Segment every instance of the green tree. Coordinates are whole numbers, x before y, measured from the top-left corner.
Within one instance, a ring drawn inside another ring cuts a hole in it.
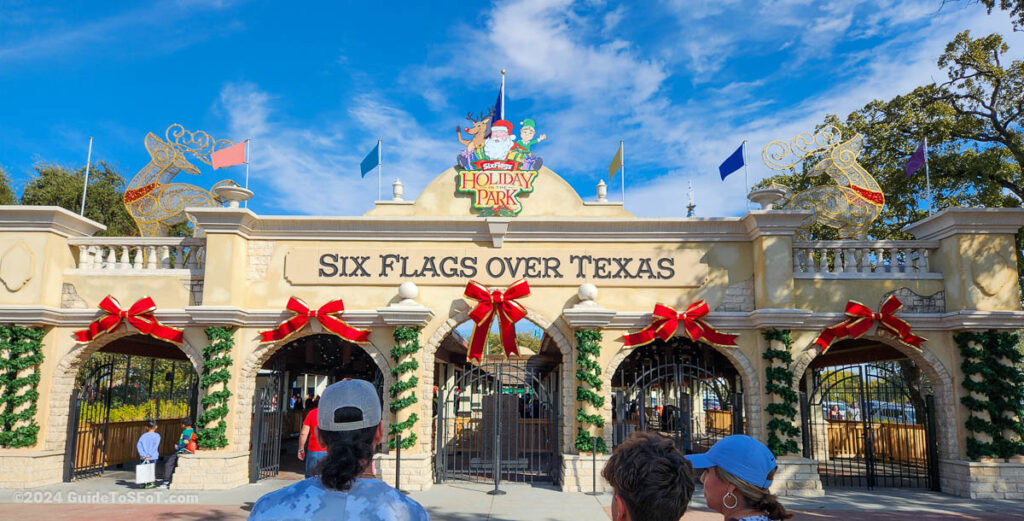
[[[906,224],[925,218],[928,213],[921,203],[925,192],[925,177],[921,171],[907,179],[903,166],[920,141],[927,136],[929,144],[929,164],[934,209],[956,206],[1019,207],[1024,199],[1024,139],[1020,130],[1024,108],[1024,62],[1018,60],[1004,66],[1007,47],[998,34],[974,40],[967,31],[957,34],[937,63],[947,71],[948,80],[941,84],[926,85],[887,101],[875,100],[843,119],[829,114],[820,126],[829,125],[837,126],[846,140],[859,132],[865,137],[865,146],[857,161],[879,181],[886,198],[886,207],[868,233],[875,239],[910,239],[902,229]],[[820,184],[834,184],[824,176],[811,177],[804,175],[820,157],[810,157],[791,172],[764,179],[760,186],[775,182],[787,185],[795,192]],[[810,231],[813,239],[835,239],[837,235],[834,230],[816,224]]]
[[[539,352],[542,339],[528,332],[520,332],[516,334],[516,341],[517,345],[520,349],[521,354],[525,354],[523,348],[527,349],[535,353]],[[492,332],[487,335],[487,341],[485,351],[487,355],[499,355],[504,353],[504,349],[501,342],[500,333]]]
[[[134,221],[128,213],[123,202],[125,183],[122,177],[105,162],[99,162],[91,168],[85,211],[85,216],[107,226],[106,230],[98,235],[111,236],[138,236],[139,232]],[[84,167],[73,171],[63,166],[43,163],[35,166],[36,175],[25,188],[21,200],[22,205],[48,205],[59,206],[77,213],[80,209],[85,172]]]
[[[0,205],[12,205],[17,203],[14,193],[11,187],[11,181],[2,166],[0,166]]]
[[[980,3],[986,7],[990,15],[995,8],[1008,12],[1013,23],[1014,31],[1019,31],[1024,30],[1024,1],[1020,0],[974,0],[978,3]]]

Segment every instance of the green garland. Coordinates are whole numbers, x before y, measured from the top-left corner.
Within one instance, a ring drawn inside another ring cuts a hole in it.
[[[203,348],[203,365],[200,386],[204,392],[202,400],[203,412],[197,420],[197,445],[203,449],[216,449],[228,446],[225,417],[229,414],[227,402],[232,394],[228,389],[230,374],[229,368],[233,362],[229,355],[234,345],[233,331],[226,327],[210,327],[204,330],[210,343]],[[212,391],[209,389],[219,385],[221,390]],[[208,427],[212,423],[216,423],[216,427]]]
[[[1019,367],[1024,357],[1019,346],[1019,337],[1016,333],[990,331],[979,333],[962,332],[953,336],[962,356],[961,369],[964,375],[962,386],[969,393],[961,398],[961,402],[971,413],[964,425],[970,433],[967,438],[967,457],[975,460],[981,457],[1008,458],[1019,454],[1024,456],[1024,411],[1020,408],[1024,400],[1024,371]],[[974,434],[987,434],[992,441],[980,441]],[[987,412],[988,419],[975,413]]]
[[[392,348],[390,354],[396,365],[390,369],[394,382],[389,389],[390,401],[389,408],[392,413],[396,413],[418,402],[415,391],[419,382],[417,375],[412,375],[406,380],[400,380],[403,374],[416,371],[419,367],[417,360],[411,358],[399,363],[402,358],[417,353],[421,348],[419,341],[419,328],[410,326],[403,326],[395,328],[393,336],[396,343]],[[418,415],[413,413],[404,421],[390,424],[388,447],[392,449],[396,448],[396,435],[413,429],[418,420]],[[417,436],[415,432],[410,432],[402,437],[401,448],[410,449],[417,441]],[[406,397],[399,397],[404,393],[411,390],[414,392]]]
[[[796,420],[798,396],[792,388],[793,373],[789,368],[792,362],[791,350],[793,341],[789,330],[780,330],[773,328],[762,332],[763,337],[768,341],[768,347],[761,357],[767,361],[765,390],[770,402],[764,409],[771,418],[767,425],[768,433],[767,445],[776,456],[799,453],[799,447],[795,439],[801,432],[794,424]],[[782,343],[786,349],[775,349],[772,345],[773,340]]]
[[[594,330],[576,330],[575,336],[579,354],[577,360],[579,367],[575,374],[576,378],[581,384],[577,388],[576,395],[577,401],[591,404],[595,408],[600,409],[605,403],[605,399],[594,391],[601,391],[602,385],[599,377],[601,371],[596,359],[600,354],[600,341],[602,337],[601,332]],[[587,414],[581,406],[577,413],[576,418],[579,425],[574,447],[581,452],[590,452],[607,453],[607,447],[603,439],[592,437],[585,426],[589,424],[598,427],[604,427],[604,419],[598,414]],[[593,390],[584,387],[582,383],[589,385]]]
[[[24,447],[36,445],[39,427],[35,420],[39,395],[37,388],[40,380],[39,367],[43,361],[42,340],[45,333],[42,328],[11,326],[0,325],[0,447]],[[30,368],[31,372],[24,374]]]

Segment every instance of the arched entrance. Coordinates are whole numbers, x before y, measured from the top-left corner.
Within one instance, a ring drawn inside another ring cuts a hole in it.
[[[860,487],[923,488],[938,490],[938,461],[934,415],[935,408],[932,382],[916,363],[900,351],[885,343],[869,339],[848,339],[834,344],[825,354],[817,357],[808,365],[801,385],[804,455],[817,461],[820,478],[824,486]]]
[[[743,391],[740,375],[728,359],[713,348],[681,337],[673,337],[667,342],[659,340],[633,350],[617,368],[611,380],[612,400],[613,444],[618,445],[636,430],[656,432],[672,438],[684,453],[706,452],[716,441],[730,434],[746,432],[743,414]]]
[[[435,453],[435,476],[438,483],[454,480],[485,482],[560,482],[561,468],[558,449],[561,433],[559,409],[562,354],[556,342],[542,329],[524,321],[517,329],[519,356],[505,357],[496,330],[492,331],[483,359],[471,362],[467,361],[468,345],[465,339],[471,335],[471,323],[466,323],[450,332],[439,344],[434,354],[435,401],[433,442]]]
[[[64,479],[68,481],[105,474],[130,482],[135,478],[131,472],[139,458],[136,448],[137,439],[147,430],[149,421],[156,421],[161,440],[158,454],[165,456],[173,453],[175,444],[181,432],[181,420],[194,421],[198,402],[198,377],[192,363],[180,349],[173,344],[142,335],[130,335],[113,340],[91,354],[78,369],[70,401],[66,439]]]
[[[297,458],[298,438],[306,413],[316,406],[319,396],[327,385],[345,379],[360,379],[374,383],[383,404],[384,375],[372,357],[360,346],[332,334],[313,334],[293,340],[274,352],[256,373],[256,390],[253,398],[250,463],[250,482],[272,477],[300,479],[304,476],[304,463]]]

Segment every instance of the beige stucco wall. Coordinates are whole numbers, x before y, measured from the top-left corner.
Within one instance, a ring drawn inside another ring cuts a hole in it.
[[[441,174],[413,204],[381,205],[360,218],[297,218],[261,217],[244,210],[208,209],[194,212],[207,231],[205,270],[82,271],[68,239],[91,236],[100,226],[61,210],[38,211],[23,219],[24,208],[0,208],[0,253],[25,251],[0,257],[0,274],[6,262],[32,265],[30,279],[15,291],[0,283],[0,322],[43,325],[47,328],[38,419],[41,429],[37,450],[63,449],[70,394],[76,370],[89,354],[131,331],[126,327],[86,345],[76,343],[70,335],[96,317],[96,304],[111,293],[126,306],[147,294],[155,299],[161,321],[186,329],[184,350],[198,367],[207,325],[235,325],[228,434],[231,454],[248,450],[255,372],[280,345],[258,343],[258,333],[289,316],[283,311],[289,297],[297,296],[315,308],[335,298],[343,298],[347,312],[373,330],[366,350],[382,370],[389,385],[393,327],[381,311],[399,304],[397,284],[363,281],[332,285],[292,285],[285,275],[287,254],[295,249],[329,246],[343,252],[430,250],[471,255],[515,255],[519,252],[572,252],[586,249],[619,252],[624,256],[692,251],[697,264],[676,269],[707,269],[707,281],[696,287],[618,285],[592,279],[601,292],[593,305],[607,313],[600,357],[606,405],[600,412],[611,426],[610,378],[628,353],[621,336],[642,326],[655,302],[681,309],[701,298],[714,310],[708,321],[726,332],[739,334],[739,347],[718,349],[737,367],[743,381],[745,414],[750,435],[765,437],[763,331],[768,326],[793,329],[796,379],[820,351],[812,342],[822,328],[839,321],[846,300],[858,300],[875,309],[884,294],[904,287],[923,297],[945,291],[945,314],[904,315],[927,340],[921,352],[875,337],[898,348],[924,368],[934,384],[939,414],[941,458],[963,458],[965,410],[959,404],[960,359],[952,339],[954,330],[1022,327],[1012,234],[1024,221],[1021,211],[948,210],[913,226],[920,238],[939,242],[930,263],[943,278],[794,277],[793,234],[803,215],[783,212],[753,212],[739,219],[635,219],[615,205],[586,205],[564,180],[544,168],[520,218],[484,221],[468,213],[469,198],[452,197],[453,170]],[[429,453],[434,350],[458,323],[465,321],[472,302],[462,296],[467,280],[420,283],[416,304],[433,314],[422,314],[419,403],[387,421],[401,421],[414,411],[419,415],[417,454]],[[531,320],[546,330],[563,354],[560,452],[570,454],[575,433],[575,351],[572,326],[566,311],[581,304],[576,286],[531,279],[532,295],[522,300]],[[749,300],[729,301],[729,311],[714,311],[728,301],[727,292],[750,287]],[[81,305],[68,307],[61,294],[65,284],[73,286]],[[595,431],[611,442],[611,428]],[[202,282],[200,299],[196,297],[196,282]],[[316,323],[302,334],[317,332]]]

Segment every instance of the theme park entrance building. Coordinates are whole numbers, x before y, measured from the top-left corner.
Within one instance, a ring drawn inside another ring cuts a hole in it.
[[[821,494],[824,487],[904,487],[975,497],[1024,498],[1024,462],[1009,452],[1020,436],[1000,427],[1020,413],[978,405],[986,390],[972,385],[979,362],[1012,372],[1002,354],[1024,322],[1018,289],[1015,234],[1024,223],[1024,210],[949,208],[905,228],[914,240],[867,241],[857,212],[841,223],[813,206],[768,205],[739,217],[637,218],[600,192],[587,201],[530,152],[513,147],[499,160],[469,142],[456,167],[443,172],[410,201],[396,185],[395,196],[361,216],[266,216],[237,206],[241,188],[223,184],[212,201],[233,202],[181,209],[202,233],[196,238],[159,237],[160,225],[148,225],[147,237],[101,237],[101,225],[55,207],[0,206],[0,348],[18,378],[2,389],[14,415],[3,426],[0,485],[21,488],[83,478],[134,462],[131,444],[144,420],[156,419],[167,440],[182,416],[198,422],[201,449],[179,459],[173,489],[227,488],[299,471],[295,443],[309,392],[346,377],[371,381],[381,394],[388,437],[376,457],[376,471],[393,482],[399,450],[402,487],[414,490],[456,480],[549,482],[568,490],[588,490],[611,450],[635,431],[661,432],[687,453],[702,452],[723,436],[741,432],[762,440],[776,452],[780,467],[773,486],[781,494]],[[883,199],[868,184],[847,194],[851,212],[874,209]],[[806,227],[816,221],[841,227],[842,241],[807,241]],[[827,153],[860,143],[832,141]],[[135,205],[137,219],[145,219],[145,205]]]

